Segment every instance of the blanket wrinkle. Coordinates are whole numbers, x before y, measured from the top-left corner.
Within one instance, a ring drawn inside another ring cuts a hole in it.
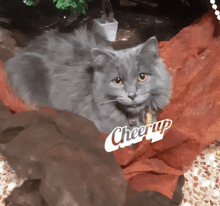
[[[166,106],[159,116],[159,120],[170,118],[173,121],[172,126],[165,132],[163,140],[153,143],[149,140],[144,139],[138,146],[136,150],[130,147],[120,148],[113,152],[118,162],[123,168],[122,170],[130,186],[135,190],[140,192],[144,190],[151,190],[159,192],[171,199],[173,195],[179,176],[185,172],[191,165],[196,156],[205,148],[210,144],[218,139],[220,135],[220,97],[219,93],[220,89],[220,40],[218,37],[220,34],[220,27],[213,10],[183,29],[169,41],[165,42],[159,42],[159,53],[165,64],[172,77],[172,94],[170,104]],[[38,109],[32,105],[27,105],[10,91],[6,78],[3,66],[0,66],[0,99],[8,107],[16,112],[26,111]],[[106,139],[108,134],[101,134]]]

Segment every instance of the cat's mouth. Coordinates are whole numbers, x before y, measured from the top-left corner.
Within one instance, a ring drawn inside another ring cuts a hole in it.
[[[139,113],[140,111],[145,109],[146,101],[149,95],[148,93],[147,95],[143,95],[135,98],[137,99],[133,100],[132,100],[128,98],[118,99],[118,103],[122,105],[127,112],[135,113]]]
[[[135,113],[139,113],[140,111],[144,109],[144,105],[142,104],[134,104],[132,105],[128,105],[126,106],[126,110],[129,112]]]
[[[134,104],[126,107],[130,108],[136,108],[141,106],[143,104]]]

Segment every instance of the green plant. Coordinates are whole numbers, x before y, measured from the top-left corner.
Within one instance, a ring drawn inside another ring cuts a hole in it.
[[[56,7],[59,9],[68,10],[69,8],[71,12],[74,11],[78,14],[82,14],[81,13],[85,14],[85,12],[88,8],[87,3],[87,1],[91,1],[89,0],[53,0],[54,4],[56,1]],[[27,5],[32,6],[36,6],[40,1],[41,0],[23,0],[23,2]]]
[[[35,6],[40,2],[37,0],[22,0],[26,5],[31,6]]]

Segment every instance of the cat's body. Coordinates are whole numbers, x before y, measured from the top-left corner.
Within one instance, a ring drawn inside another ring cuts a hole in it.
[[[151,38],[149,41],[134,48],[116,51],[112,49],[104,34],[97,34],[89,30],[84,26],[70,34],[61,34],[54,30],[47,32],[32,42],[25,48],[21,50],[11,59],[7,63],[6,70],[11,87],[16,90],[26,103],[36,103],[40,106],[48,106],[77,113],[94,122],[97,127],[101,132],[110,133],[115,127],[128,125],[128,130],[145,124],[145,114],[149,111],[155,112],[163,107],[167,104],[170,93],[170,77],[161,59],[157,58],[157,43],[156,38]]]

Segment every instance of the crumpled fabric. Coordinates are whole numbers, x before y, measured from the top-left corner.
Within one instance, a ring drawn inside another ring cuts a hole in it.
[[[179,176],[185,173],[192,164],[196,156],[207,146],[218,139],[220,135],[220,111],[219,107],[220,101],[220,40],[218,37],[220,34],[219,23],[215,15],[213,10],[189,26],[183,29],[169,41],[165,42],[159,42],[160,55],[166,65],[172,77],[172,94],[169,105],[165,107],[159,116],[158,121],[169,118],[173,121],[171,127],[165,131],[164,138],[157,142],[151,144],[151,140],[143,140],[135,150],[130,147],[120,148],[113,152],[118,162],[122,167],[125,177],[131,187],[140,192],[144,190],[151,190],[159,192],[172,199],[172,198]],[[23,103],[21,99],[12,94],[7,85],[6,78],[3,67],[0,70],[0,100],[12,110],[16,112],[25,111],[38,108]],[[105,139],[109,134],[102,134]]]
[[[158,191],[171,199],[176,186],[178,177],[189,169],[197,155],[205,148],[220,137],[220,37],[219,23],[213,11],[211,11],[202,17],[189,26],[183,29],[169,41],[165,42],[159,42],[160,56],[164,61],[172,77],[172,96],[169,104],[160,114],[158,120],[171,119],[172,125],[165,133],[163,139],[152,144],[150,140],[143,140],[136,150],[128,147],[115,151],[114,153],[119,162],[123,167],[123,171],[127,180],[132,188],[137,191],[150,190]]]
[[[45,200],[48,205],[53,206],[69,205],[76,206],[100,206],[104,205],[109,206],[116,205],[120,206],[124,204],[126,193],[127,183],[121,170],[120,166],[112,153],[107,153],[104,148],[104,140],[101,134],[92,122],[74,113],[55,110],[50,112],[39,110],[23,112],[12,114],[0,101],[0,152],[5,158],[16,173],[19,178],[26,180],[22,186],[15,189],[7,199],[11,203],[8,205],[42,206],[41,202]],[[27,191],[27,184],[31,183],[38,181],[38,188]]]

